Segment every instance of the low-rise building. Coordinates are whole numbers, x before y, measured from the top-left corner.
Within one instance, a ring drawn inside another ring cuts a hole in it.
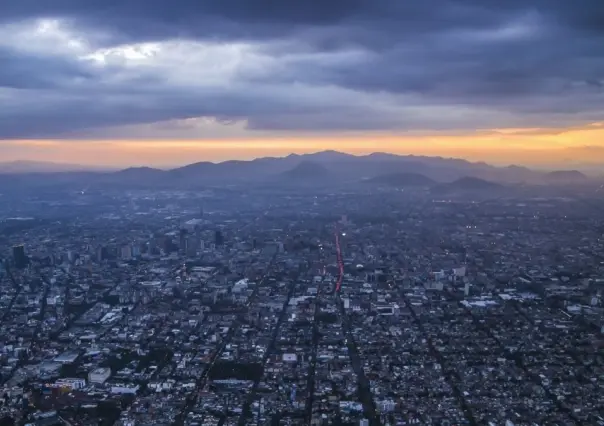
[[[109,368],[96,368],[89,373],[88,378],[89,382],[92,383],[97,384],[101,384],[105,383],[107,379],[111,376],[111,369]]]

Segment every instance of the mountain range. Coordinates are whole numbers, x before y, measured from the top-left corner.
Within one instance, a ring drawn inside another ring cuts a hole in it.
[[[323,151],[304,155],[292,154],[281,158],[267,157],[247,161],[201,162],[167,170],[147,167],[135,167],[117,171],[87,170],[82,166],[27,162],[0,163],[0,171],[4,180],[9,178],[14,182],[30,182],[39,178],[42,172],[46,182],[67,182],[74,179],[83,184],[105,184],[125,186],[175,188],[188,188],[209,186],[262,184],[279,185],[327,185],[331,183],[362,183],[366,185],[405,187],[431,187],[438,185],[455,183],[454,188],[461,187],[471,189],[493,189],[492,185],[531,184],[576,184],[590,182],[591,178],[576,170],[567,170],[544,172],[518,166],[498,167],[481,162],[472,162],[461,159],[423,156],[403,156],[386,153],[376,153],[359,156],[333,151]]]

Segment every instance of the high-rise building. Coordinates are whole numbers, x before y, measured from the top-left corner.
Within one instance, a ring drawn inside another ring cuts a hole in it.
[[[179,236],[179,250],[183,252],[185,252],[187,247],[187,234],[188,234],[187,230],[183,228],[184,229],[180,229]]]
[[[224,243],[224,238],[222,233],[220,230],[216,230],[215,233],[215,245],[218,246],[222,246]]]
[[[165,237],[163,241],[162,248],[166,254],[172,253],[176,251],[178,251],[178,247],[174,244],[171,238],[167,237]]]
[[[132,257],[132,249],[130,245],[126,245],[121,248],[121,258],[124,260],[130,260]]]
[[[187,238],[186,243],[186,252],[188,256],[193,256],[197,254],[197,251],[199,247],[199,240],[195,235],[191,235]]]
[[[109,255],[107,247],[103,246],[98,246],[96,252],[96,256],[97,262],[101,263],[109,258]]]
[[[12,248],[14,264],[17,269],[23,269],[27,267],[29,260],[25,252],[25,245],[17,245]]]

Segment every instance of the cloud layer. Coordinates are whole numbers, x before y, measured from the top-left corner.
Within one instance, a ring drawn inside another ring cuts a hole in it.
[[[434,0],[421,2],[394,0],[170,0],[10,0],[0,7],[0,139],[36,138],[147,137],[150,124],[164,130],[176,127],[175,137],[216,137],[216,126],[199,126],[199,122],[233,124],[250,132],[474,130],[492,128],[544,128],[574,126],[602,120],[604,113],[604,7],[599,0]]]

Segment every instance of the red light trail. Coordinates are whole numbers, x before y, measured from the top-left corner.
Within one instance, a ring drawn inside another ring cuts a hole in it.
[[[342,283],[344,273],[344,269],[341,250],[340,242],[339,237],[339,233],[337,228],[336,226],[335,234],[335,238],[337,255],[337,259],[339,270],[339,272],[335,290],[337,294],[340,291]]]

